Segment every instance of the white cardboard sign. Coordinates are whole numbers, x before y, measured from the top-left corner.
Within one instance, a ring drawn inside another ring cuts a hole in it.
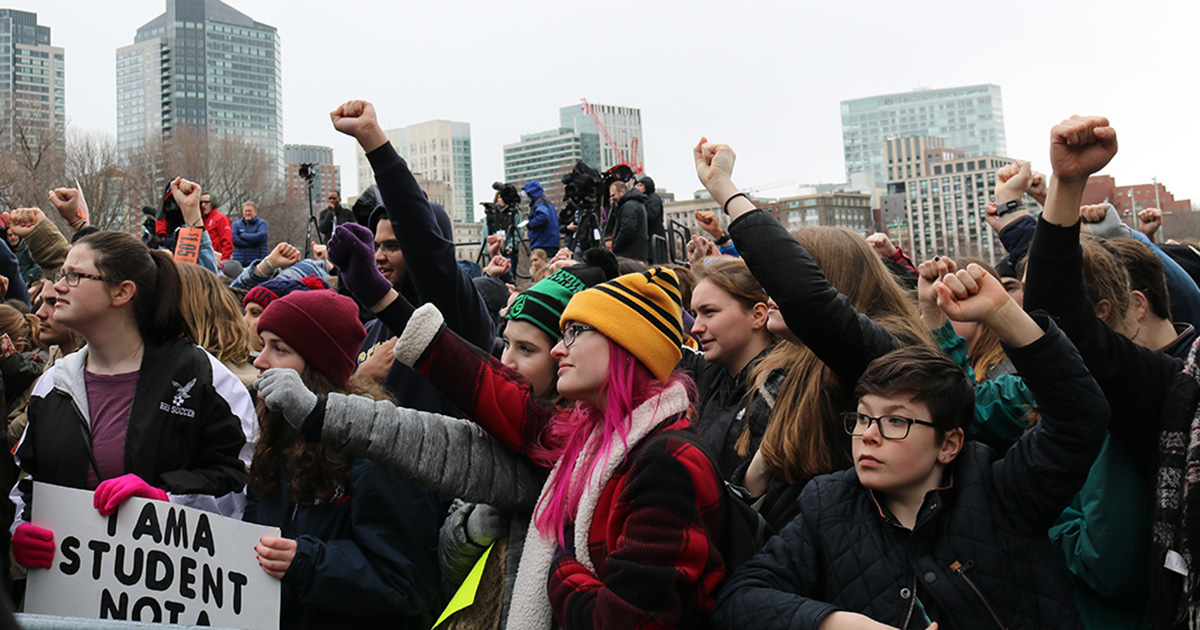
[[[259,568],[253,548],[261,536],[279,536],[279,529],[242,522],[193,508],[139,498],[128,499],[113,516],[103,518],[93,506],[93,492],[40,483],[34,483],[32,523],[54,531],[55,552],[52,569],[29,569],[25,611],[30,613],[269,630],[275,630],[279,624],[280,582]]]

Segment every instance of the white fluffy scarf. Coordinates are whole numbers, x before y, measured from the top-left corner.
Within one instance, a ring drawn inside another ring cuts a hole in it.
[[[664,422],[687,410],[689,402],[684,386],[676,382],[659,395],[644,402],[632,412],[629,434],[624,442],[614,442],[606,459],[594,468],[581,494],[574,524],[574,547],[577,560],[595,574],[595,570],[588,552],[588,534],[600,496],[615,470],[626,458],[629,451],[654,429]],[[507,627],[525,630],[544,630],[550,628],[553,620],[547,588],[547,584],[557,542],[542,535],[534,525],[527,532],[518,568]],[[575,463],[574,476],[582,475],[587,468],[585,464],[597,454],[601,441],[601,433],[598,427],[590,437]],[[540,494],[538,507],[534,515],[534,523],[544,507],[541,500],[548,492],[561,469],[561,461],[555,465]]]

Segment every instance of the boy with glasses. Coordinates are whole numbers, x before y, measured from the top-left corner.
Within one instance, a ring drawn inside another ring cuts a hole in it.
[[[813,479],[800,496],[800,515],[729,579],[713,616],[720,627],[765,629],[776,628],[1072,628],[1082,628],[1067,580],[1052,553],[1046,532],[1082,485],[1103,441],[1109,418],[1107,401],[1073,346],[1047,317],[1026,315],[996,280],[977,265],[945,276],[935,287],[939,304],[952,320],[982,322],[996,333],[1038,402],[1041,418],[1005,455],[967,439],[964,431],[973,416],[973,387],[957,365],[931,348],[909,347],[883,355],[869,365],[856,387],[857,410],[843,415],[843,429],[852,435],[853,469]]]

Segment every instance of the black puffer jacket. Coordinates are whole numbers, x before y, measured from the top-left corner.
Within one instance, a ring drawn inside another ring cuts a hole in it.
[[[606,226],[606,235],[612,236],[612,251],[617,256],[643,261],[647,260],[649,236],[647,229],[647,221],[646,196],[635,187],[628,190],[621,198],[618,206],[609,217]]]
[[[763,350],[737,375],[732,375],[722,367],[706,360],[703,353],[685,347],[678,367],[688,371],[696,384],[699,413],[695,425],[706,444],[723,479],[731,481],[736,470],[756,452],[771,414],[771,405],[763,395],[748,397],[748,382],[750,373],[760,360],[768,354],[770,347]],[[736,444],[748,424],[750,428],[750,446],[746,457],[737,454]]]
[[[1110,413],[1104,396],[1072,344],[1043,314],[1036,319],[1048,331],[1041,339],[1023,348],[1006,348],[1039,403],[1043,418],[1001,458],[990,447],[971,441],[948,469],[947,487],[928,492],[911,531],[902,527],[882,503],[882,498],[861,486],[854,469],[814,478],[800,495],[801,515],[731,577],[713,614],[719,626],[729,628],[817,628],[826,615],[839,610],[861,613],[896,628],[927,627],[916,605],[917,601],[942,628],[1082,628],[1066,578],[1051,552],[1046,531],[1082,485],[1106,433]]]

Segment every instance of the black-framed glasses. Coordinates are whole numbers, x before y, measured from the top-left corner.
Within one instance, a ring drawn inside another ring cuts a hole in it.
[[[879,417],[874,417],[858,412],[844,412],[842,416],[846,432],[852,436],[861,437],[869,427],[872,422],[876,423],[882,438],[892,440],[903,440],[908,436],[913,424],[923,425],[936,428],[936,425],[931,422],[893,415],[887,415]]]
[[[54,279],[55,283],[65,278],[67,287],[77,287],[83,278],[104,281],[103,276],[78,272],[75,271],[65,272],[61,270],[55,274]]]
[[[575,323],[567,326],[563,331],[562,342],[565,348],[570,348],[575,342],[581,333],[589,331],[596,331],[597,329],[589,325]]]

